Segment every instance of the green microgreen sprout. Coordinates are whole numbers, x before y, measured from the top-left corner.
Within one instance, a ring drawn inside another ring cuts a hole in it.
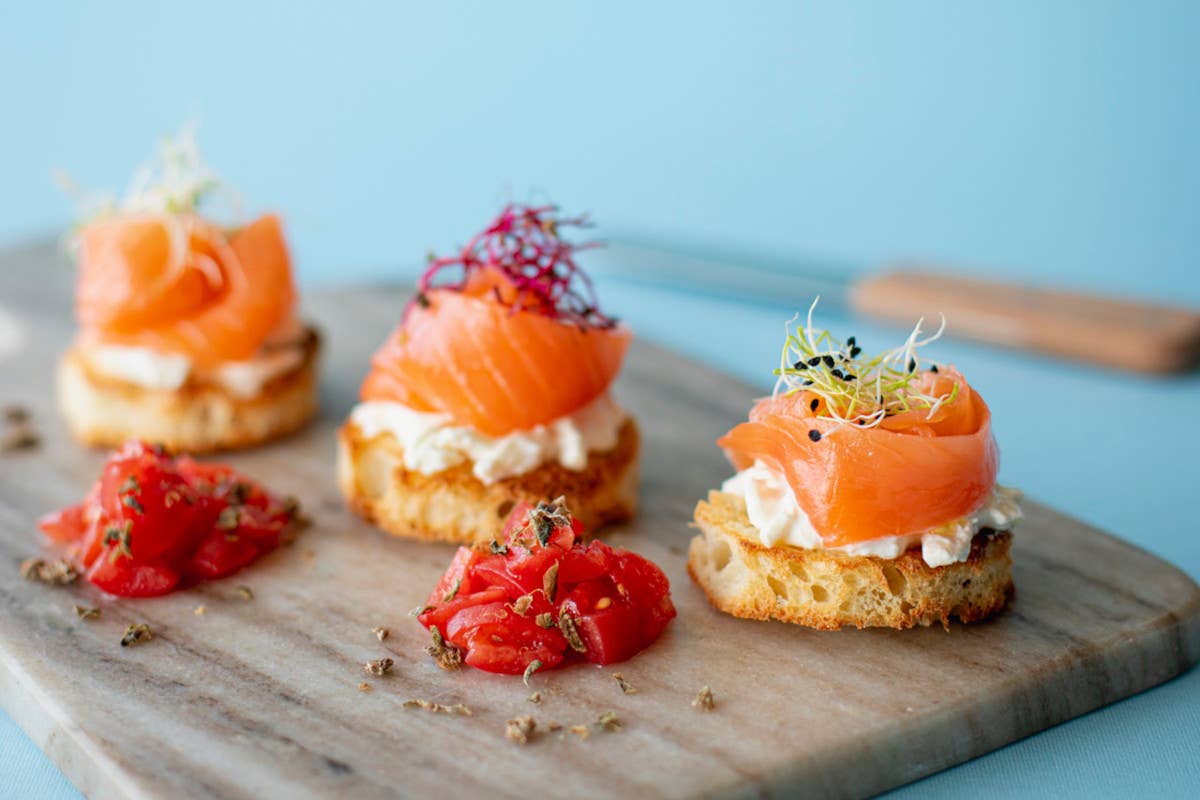
[[[774,392],[775,396],[807,391],[819,398],[813,410],[819,416],[844,424],[867,428],[879,426],[887,417],[915,410],[927,410],[927,419],[932,419],[939,409],[957,399],[959,387],[956,382],[950,392],[935,396],[921,391],[917,379],[923,370],[919,349],[939,339],[946,328],[944,315],[937,331],[922,338],[924,319],[919,320],[903,344],[870,357],[864,356],[853,335],[844,341],[835,338],[829,331],[813,328],[813,315],[820,297],[810,305],[804,326],[798,325],[798,313],[785,326],[785,339]]]

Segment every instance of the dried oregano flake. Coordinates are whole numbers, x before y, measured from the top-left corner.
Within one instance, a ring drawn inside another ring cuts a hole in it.
[[[472,710],[460,703],[451,705],[445,705],[422,699],[407,699],[402,705],[407,708],[412,707],[421,708],[436,713],[442,713],[450,715],[469,716],[473,716]]]
[[[40,558],[30,558],[20,564],[20,573],[22,577],[28,580],[54,585],[68,585],[77,580],[80,574],[73,564],[65,559],[57,559],[50,562]]]
[[[715,701],[713,693],[709,686],[705,685],[700,690],[692,702],[692,706],[701,710],[713,710],[715,707]]]
[[[506,726],[505,734],[508,739],[521,744],[527,744],[534,734],[536,729],[536,721],[531,715],[524,715],[507,721]]]
[[[369,661],[363,665],[363,669],[368,673],[375,676],[383,676],[390,672],[394,665],[393,659],[386,657]]]
[[[427,648],[427,652],[432,656],[439,667],[445,670],[454,670],[461,666],[461,651],[453,644],[446,642],[437,626],[431,626],[432,644]]]
[[[149,641],[153,638],[153,634],[149,626],[145,623],[137,623],[128,625],[120,641],[121,647],[135,646]]]

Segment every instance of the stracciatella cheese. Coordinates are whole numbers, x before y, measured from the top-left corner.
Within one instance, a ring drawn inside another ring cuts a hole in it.
[[[586,467],[589,453],[611,450],[617,444],[620,428],[627,415],[606,392],[584,408],[546,424],[500,436],[488,436],[471,427],[453,424],[448,414],[420,412],[395,402],[364,402],[355,407],[349,418],[367,439],[386,432],[401,444],[406,469],[426,474],[433,474],[468,462],[476,478],[486,484],[526,473],[548,462],[556,461],[567,469],[579,471]]]
[[[982,506],[970,514],[933,529],[914,535],[884,537],[832,548],[825,548],[811,522],[799,504],[784,476],[759,461],[724,482],[722,491],[744,498],[748,516],[764,545],[770,547],[789,545],[808,549],[827,549],[854,555],[894,559],[916,544],[921,546],[923,560],[932,568],[966,560],[970,553],[972,539],[982,529],[1007,530],[1022,517],[1017,490],[996,485]]]

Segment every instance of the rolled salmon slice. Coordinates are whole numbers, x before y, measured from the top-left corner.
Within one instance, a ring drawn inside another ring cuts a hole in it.
[[[436,289],[425,294],[421,303],[412,305],[402,323],[372,358],[372,369],[360,390],[363,401],[394,401],[419,411],[447,413],[455,422],[493,436],[529,429],[577,411],[605,392],[616,377],[633,334],[621,325],[608,328],[578,326],[531,310],[514,310],[489,292]]]
[[[803,392],[763,399],[754,406],[749,419],[717,441],[739,471],[760,461],[785,476],[799,504],[828,548],[893,536],[919,534],[973,512],[983,505],[994,485],[998,469],[998,451],[992,435],[989,408],[954,368],[944,368],[939,374],[927,373],[920,377],[923,389],[933,395],[942,395],[958,383],[958,394],[931,417],[922,408],[889,417],[879,427],[860,427],[817,415],[812,406],[816,396]]]
[[[268,336],[291,315],[296,301],[290,259],[279,218],[268,214],[227,236],[219,228],[193,215],[182,215],[172,220],[152,216],[114,219],[88,226],[82,233],[77,312],[85,337],[110,344],[145,347],[159,351],[187,355],[203,368],[224,362],[244,360],[254,356]]]

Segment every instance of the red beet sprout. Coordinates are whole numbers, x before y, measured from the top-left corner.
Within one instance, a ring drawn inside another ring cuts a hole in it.
[[[609,328],[618,321],[600,311],[591,279],[575,264],[574,256],[578,251],[598,246],[597,242],[576,244],[559,237],[563,227],[589,227],[587,216],[567,217],[559,215],[557,207],[550,205],[537,207],[509,204],[498,217],[468,243],[457,256],[434,257],[419,281],[415,302],[423,306],[427,304],[426,292],[435,289],[463,290],[474,275],[487,268],[498,270],[510,281],[515,291],[510,304],[513,311],[531,310],[584,327]],[[445,280],[452,268],[460,268],[457,280]],[[497,300],[503,300],[498,288],[494,293]]]

